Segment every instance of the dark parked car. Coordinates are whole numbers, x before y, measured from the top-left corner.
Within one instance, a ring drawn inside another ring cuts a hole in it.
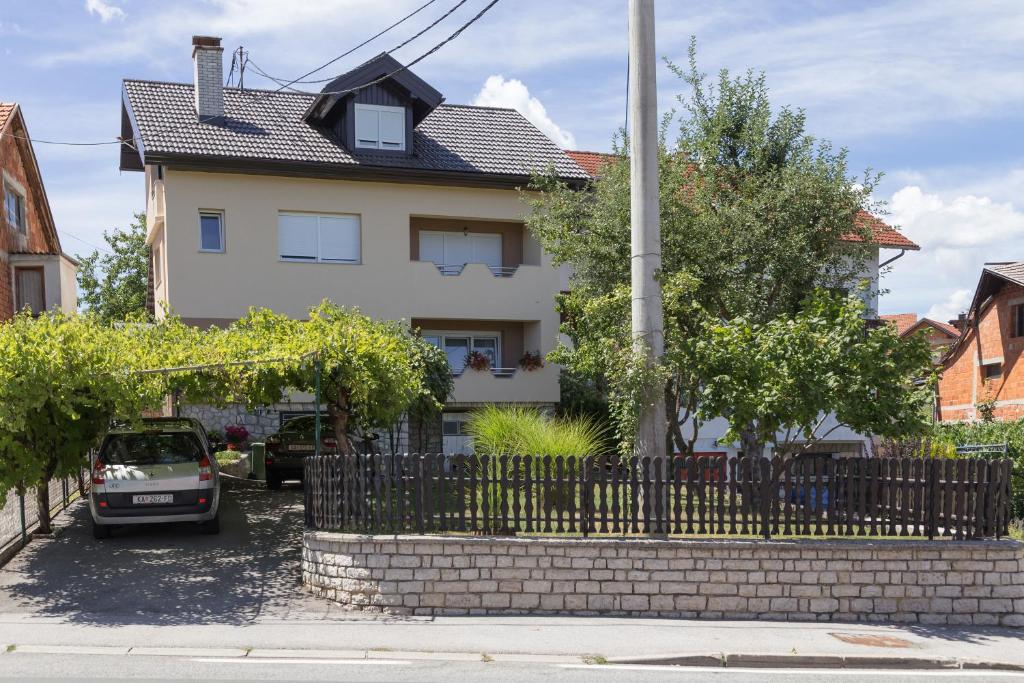
[[[304,416],[289,420],[282,425],[279,431],[266,439],[266,481],[268,489],[279,490],[284,480],[301,480],[303,476],[304,457],[315,454],[315,416]],[[338,452],[333,423],[328,416],[321,416],[321,454],[334,454]]]

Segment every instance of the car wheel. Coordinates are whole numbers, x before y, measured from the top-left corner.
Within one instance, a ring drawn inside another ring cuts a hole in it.
[[[266,483],[268,490],[280,490],[282,486],[282,480],[278,475],[267,473]]]
[[[109,538],[111,534],[111,527],[106,525],[97,524],[96,522],[93,522],[92,529],[94,539],[100,540]]]
[[[220,530],[219,519],[219,512],[215,517],[200,524],[201,533],[208,535],[214,535],[219,534]]]

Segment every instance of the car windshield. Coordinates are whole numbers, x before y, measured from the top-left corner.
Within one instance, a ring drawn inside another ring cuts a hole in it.
[[[201,461],[203,453],[197,438],[192,433],[136,433],[111,435],[104,445],[99,457],[101,462],[108,465],[118,465],[135,466],[181,464]]]

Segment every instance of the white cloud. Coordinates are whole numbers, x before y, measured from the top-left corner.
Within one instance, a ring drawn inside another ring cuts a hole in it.
[[[943,322],[955,319],[960,312],[965,312],[970,304],[973,293],[971,289],[957,289],[950,294],[944,302],[933,304],[927,311],[924,317]]]
[[[102,23],[107,23],[116,18],[121,19],[125,18],[125,13],[122,9],[103,0],[86,0],[85,5],[86,10],[91,14],[98,15]]]
[[[891,213],[886,219],[921,246],[921,250],[895,263],[892,272],[886,278],[885,287],[891,292],[881,301],[885,312],[926,311],[925,316],[946,321],[967,308],[984,263],[993,261],[1024,260],[1024,210],[1007,201],[998,201],[987,195],[974,193],[987,184],[984,178],[974,177],[961,189],[926,192],[921,185],[907,185],[894,193],[889,202]],[[925,185],[935,185],[922,175],[918,178]],[[991,179],[996,187],[1002,175]]]
[[[562,148],[572,149],[576,147],[576,141],[572,133],[563,129],[552,120],[540,100],[531,95],[526,85],[518,79],[506,79],[501,75],[491,75],[486,80],[482,88],[472,101],[473,105],[514,108],[518,111],[541,131]]]

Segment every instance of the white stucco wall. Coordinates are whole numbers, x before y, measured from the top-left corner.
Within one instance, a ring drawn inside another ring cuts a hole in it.
[[[443,276],[433,263],[410,260],[410,220],[413,216],[520,222],[528,208],[518,191],[215,173],[182,172],[167,168],[159,187],[148,173],[150,205],[163,207],[164,219],[151,225],[150,242],[159,248],[164,280],[156,289],[158,315],[163,301],[181,318],[197,320],[234,320],[244,315],[251,306],[267,307],[296,318],[304,317],[311,306],[326,298],[342,305],[357,307],[372,317],[392,320],[435,319],[525,322],[532,346],[545,354],[556,345],[559,321],[553,300],[560,283],[559,273],[533,239],[524,235],[524,263],[512,277],[495,277],[484,264],[469,264],[458,276]],[[281,211],[359,215],[361,231],[361,264],[286,262],[278,257],[278,218]],[[486,375],[457,383],[456,402],[523,400],[552,403],[559,399],[558,368],[548,363],[546,368],[507,380]],[[198,251],[199,210],[223,211],[225,252],[207,253]]]

